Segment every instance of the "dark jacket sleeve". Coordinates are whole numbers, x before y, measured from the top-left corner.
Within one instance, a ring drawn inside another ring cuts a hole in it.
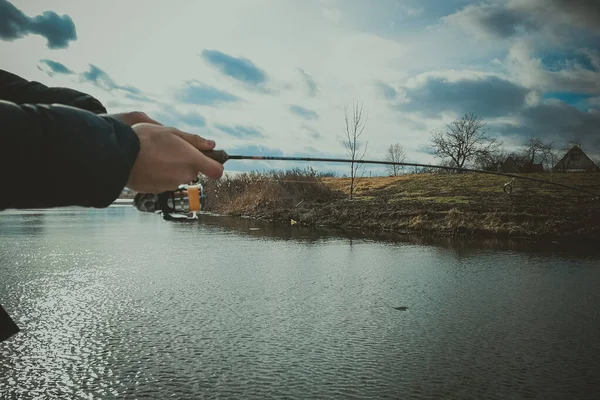
[[[59,87],[48,87],[39,82],[33,81],[28,81],[21,77],[4,70],[0,70],[0,99],[18,104],[59,104],[71,106],[89,111],[98,114],[106,114],[107,111],[100,101],[89,95],[72,89]]]
[[[0,342],[4,341],[20,331],[19,328],[0,304]]]
[[[100,208],[107,207],[118,197],[125,186],[131,169],[139,151],[139,139],[131,127],[111,117],[97,115],[91,112],[63,105],[17,104],[0,100],[0,209],[13,208],[41,208],[73,205]]]

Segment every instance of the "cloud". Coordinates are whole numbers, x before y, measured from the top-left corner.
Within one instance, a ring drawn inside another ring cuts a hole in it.
[[[590,107],[597,108],[599,111],[600,109],[600,97],[593,97],[595,98],[591,98],[587,99],[587,103]]]
[[[396,90],[392,87],[384,82],[378,81],[375,84],[378,91],[386,100],[395,100],[398,94]]]
[[[67,15],[60,16],[54,12],[50,11],[46,11],[40,15],[32,18],[28,17],[20,10],[6,0],[0,0],[0,38],[10,41],[22,38],[29,34],[37,34],[47,39],[47,47],[51,49],[63,49],[68,47],[70,41],[76,40],[77,36],[75,26],[71,18]]]
[[[513,44],[506,59],[506,65],[511,74],[521,81],[525,85],[535,90],[552,91],[577,92],[596,94],[600,94],[600,71],[599,66],[600,58],[598,49],[590,48],[584,48],[567,51],[548,51],[544,54],[536,54],[532,44],[525,41],[519,41]]]
[[[43,59],[39,61],[41,65],[38,65],[38,69],[44,72],[50,76],[54,76],[56,74],[66,74],[68,75],[75,74],[75,72],[71,70],[62,63],[47,59]]]
[[[570,139],[578,138],[583,142],[584,146],[593,152],[600,152],[600,137],[597,130],[600,125],[600,110],[594,110],[584,111],[571,106],[562,101],[554,99],[549,99],[536,105],[523,108],[517,117],[512,123],[502,122],[489,124],[490,129],[504,136],[515,138],[538,137],[548,140],[553,140],[560,146]]]
[[[306,87],[307,93],[310,97],[314,97],[317,95],[318,89],[317,85],[312,76],[310,75],[305,71],[301,68],[298,68],[298,70],[302,76]]]
[[[581,32],[590,32],[600,33],[600,3],[596,0],[512,0],[502,4],[487,4],[469,5],[458,11],[442,18],[442,21],[468,30],[483,38],[495,38],[504,39],[522,36],[527,34],[540,33],[543,37],[542,41],[547,43],[553,41],[552,39],[569,41],[581,36]]]
[[[314,120],[318,119],[318,114],[314,111],[305,108],[297,105],[292,105],[288,107],[290,111],[300,117],[307,120]]]
[[[110,75],[98,67],[92,64],[89,64],[89,70],[79,74],[81,80],[90,83],[103,90],[115,94],[123,94],[125,98],[139,102],[154,103],[156,101],[144,93],[136,87],[129,85],[122,85],[118,84],[112,79]]]
[[[271,147],[252,144],[245,145],[235,146],[227,148],[227,153],[231,155],[260,156],[283,156],[284,154],[282,150],[278,148]],[[273,165],[280,165],[284,162],[253,160],[232,160],[227,161],[226,168],[229,171],[235,171],[239,172],[250,171],[262,171],[276,169]]]
[[[232,147],[229,152],[231,153],[229,154],[249,155],[275,156],[283,156],[284,154],[282,150],[278,148],[274,148],[266,146],[254,145],[243,145],[245,146]]]
[[[210,86],[198,81],[187,81],[185,85],[178,90],[175,96],[178,100],[189,104],[204,105],[215,105],[241,101],[240,98],[228,92],[220,90],[214,87]]]
[[[179,120],[185,124],[193,126],[201,127],[205,127],[206,125],[206,119],[201,115],[197,113],[191,112],[190,113],[186,113],[179,115]]]
[[[169,126],[178,127],[185,125],[196,128],[205,128],[207,124],[206,118],[197,112],[179,112],[174,107],[166,106],[159,111],[152,113],[152,117],[164,125]]]
[[[98,87],[107,91],[120,90],[127,92],[134,95],[140,95],[141,91],[133,86],[123,85],[118,85],[107,73],[96,66],[92,64],[89,64],[89,70],[80,74],[83,80],[91,83]]]
[[[449,23],[469,29],[484,37],[507,38],[517,35],[525,31],[537,30],[536,24],[528,18],[527,14],[506,7],[498,4],[484,4],[480,5],[470,5],[455,13],[441,19]]]
[[[257,86],[263,86],[268,80],[266,73],[255,65],[251,60],[244,58],[237,58],[216,50],[210,50],[206,49],[201,52],[201,57],[208,63],[219,70],[223,74],[248,85]]]
[[[307,131],[308,131],[312,138],[316,140],[322,139],[323,135],[311,127],[307,125],[304,124],[300,127],[302,128]]]
[[[266,136],[258,129],[254,128],[240,125],[233,126],[228,126],[217,124],[214,127],[228,134],[237,138],[263,138]]]
[[[592,49],[587,49],[589,52],[579,51],[561,51],[549,52],[543,55],[539,58],[540,64],[545,70],[553,72],[564,70],[579,70],[596,71],[599,69],[594,65],[595,61],[591,53]]]
[[[596,32],[600,32],[600,3],[596,0],[531,0],[533,1],[518,0],[517,3],[531,3],[531,7],[537,12],[544,13],[539,17],[545,17],[549,15],[567,23],[577,26],[585,26]]]
[[[397,90],[380,83],[380,86],[384,85],[383,92],[384,97],[390,99],[393,93],[397,92],[395,100],[395,107],[400,111],[417,113],[431,117],[436,117],[446,112],[461,114],[472,112],[483,118],[505,116],[519,111],[525,104],[530,90],[514,82],[492,75],[464,75],[463,77],[455,78],[441,74],[423,74]]]

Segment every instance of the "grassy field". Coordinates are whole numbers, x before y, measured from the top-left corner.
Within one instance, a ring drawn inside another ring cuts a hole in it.
[[[551,185],[515,179],[511,196],[504,193],[503,186],[511,178],[470,173],[458,174],[415,174],[392,177],[360,178],[354,199],[348,200],[349,179],[321,177],[310,171],[295,170],[262,174],[244,174],[234,179],[205,182],[211,210],[232,215],[245,215],[266,220],[288,223],[293,219],[302,225],[317,225],[374,232],[419,233],[459,236],[535,237],[557,238],[562,237],[579,237],[600,238],[600,200],[591,195]],[[546,174],[527,174],[534,177],[583,188],[600,193],[600,173]]]

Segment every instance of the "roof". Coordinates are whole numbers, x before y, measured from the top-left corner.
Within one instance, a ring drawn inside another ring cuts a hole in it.
[[[572,147],[554,167],[553,170],[565,171],[577,171],[600,172],[600,167],[593,162],[578,145]]]

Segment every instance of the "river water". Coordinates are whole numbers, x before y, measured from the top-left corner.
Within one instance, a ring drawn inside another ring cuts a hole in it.
[[[123,205],[101,210],[67,209],[0,212],[0,301],[23,331],[0,346],[0,399],[83,398],[300,398],[365,398],[556,399],[597,398],[600,378],[600,259],[597,251],[546,249],[421,243],[342,237],[326,232],[260,224],[255,221],[206,216],[198,223],[172,223]]]

